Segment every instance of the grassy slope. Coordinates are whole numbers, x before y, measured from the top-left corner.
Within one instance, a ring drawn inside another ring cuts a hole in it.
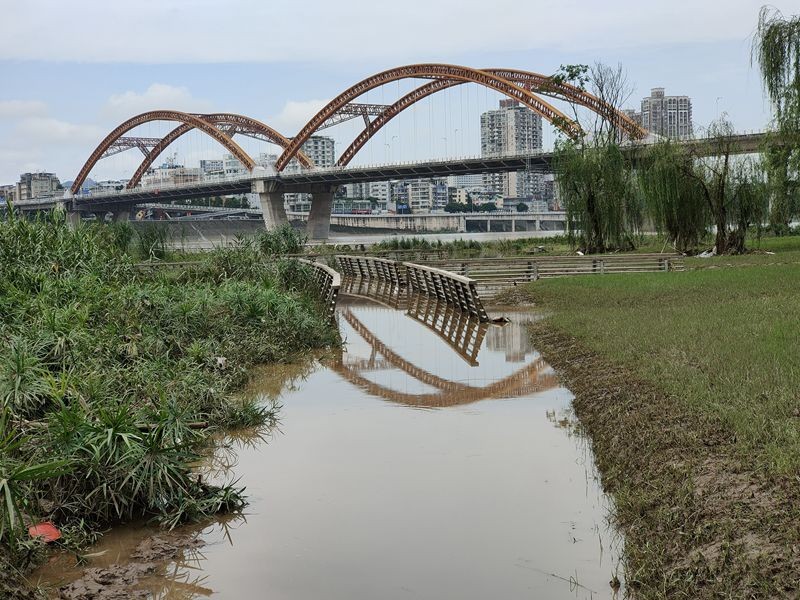
[[[528,287],[533,300],[553,313],[548,321],[533,327],[534,340],[576,393],[576,410],[591,437],[605,485],[615,497],[618,521],[626,534],[629,580],[638,585],[640,598],[753,597],[796,597],[800,539],[800,480],[800,357],[796,347],[800,338],[799,239],[768,240],[765,244],[776,255],[755,255],[691,261],[698,270],[670,275],[651,274],[546,280]],[[727,265],[742,268],[705,268]]]
[[[796,349],[800,334],[800,293],[800,265],[778,265],[767,268],[716,269],[664,275],[652,274],[549,280],[536,286],[535,298],[556,311],[551,323],[585,342],[589,348],[627,367],[642,378],[681,398],[691,409],[717,417],[736,435],[741,451],[756,455],[766,468],[783,471],[800,467],[800,419],[795,418],[800,392],[800,355]]]

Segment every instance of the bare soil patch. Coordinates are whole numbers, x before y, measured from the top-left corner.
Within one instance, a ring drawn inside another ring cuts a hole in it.
[[[130,598],[148,598],[147,590],[137,589],[137,585],[142,577],[156,574],[157,570],[167,562],[176,558],[186,549],[202,547],[204,543],[195,533],[165,533],[146,538],[138,545],[130,557],[130,561],[124,564],[116,564],[103,568],[89,568],[84,570],[83,576],[58,590],[58,598],[65,600],[122,600]]]

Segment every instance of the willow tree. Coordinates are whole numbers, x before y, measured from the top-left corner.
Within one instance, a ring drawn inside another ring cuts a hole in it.
[[[791,219],[800,213],[800,192],[797,188],[797,179],[800,175],[800,16],[785,18],[778,10],[765,6],[760,11],[757,30],[753,43],[753,57],[758,64],[766,93],[775,113],[775,134],[768,136],[765,151],[765,163],[772,203],[770,214],[771,226],[779,233],[787,229]]]
[[[566,210],[567,230],[571,242],[587,253],[602,252],[614,249],[633,249],[642,224],[642,208],[631,163],[618,146],[622,136],[617,122],[597,118],[595,114],[582,111],[573,103],[573,117],[585,134],[577,140],[558,140],[554,154],[554,164],[561,201]],[[552,76],[553,82],[570,83],[582,89],[589,88],[593,94],[607,104],[619,109],[630,95],[631,89],[621,66],[612,67],[599,63],[591,67],[584,65],[562,65],[558,73]]]
[[[694,146],[694,154],[690,154],[690,159],[680,163],[685,176],[695,182],[706,203],[711,225],[715,227],[715,246],[717,254],[740,253],[744,251],[747,232],[751,226],[756,226],[758,233],[767,215],[767,198],[766,185],[761,181],[763,169],[751,160],[737,156],[737,146],[733,124],[722,117],[710,125],[706,144]]]
[[[617,144],[595,144],[561,141],[556,144],[555,161],[559,193],[566,210],[567,230],[571,243],[587,253],[603,252],[614,249],[635,249],[635,237],[642,225],[642,210],[630,164]]]
[[[707,231],[710,218],[710,211],[700,181],[689,174],[694,168],[692,158],[681,148],[672,142],[665,141],[655,145],[642,159],[643,166],[638,171],[640,187],[644,197],[646,209],[657,231],[665,235],[678,251],[685,252],[695,249]]]

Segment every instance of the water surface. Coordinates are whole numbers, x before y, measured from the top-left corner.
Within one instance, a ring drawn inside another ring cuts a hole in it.
[[[478,325],[429,300],[399,304],[383,297],[380,305],[361,299],[342,300],[339,320],[346,347],[340,355],[260,371],[249,392],[280,396],[280,427],[264,440],[232,445],[237,451],[218,453],[216,477],[239,478],[251,501],[243,516],[198,528],[207,545],[166,566],[143,584],[156,598],[269,598],[273,599],[436,598],[613,598],[609,581],[618,570],[619,538],[605,524],[609,504],[596,479],[590,450],[571,425],[571,396],[528,341],[524,325],[531,315],[510,313],[512,322],[503,327]],[[96,565],[121,560],[149,530],[124,528],[107,536],[99,547],[114,550],[95,560]],[[67,581],[77,575],[62,562],[46,576]]]

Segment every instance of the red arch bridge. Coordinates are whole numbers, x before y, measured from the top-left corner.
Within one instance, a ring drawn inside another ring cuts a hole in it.
[[[134,206],[145,203],[172,201],[252,192],[259,194],[267,228],[287,221],[283,200],[283,193],[301,192],[313,195],[308,226],[311,239],[328,238],[333,194],[341,185],[378,181],[442,177],[457,175],[549,169],[552,156],[548,151],[509,156],[445,160],[366,167],[348,167],[350,162],[375,134],[395,117],[421,100],[439,92],[468,83],[478,84],[518,102],[546,120],[567,137],[577,139],[583,135],[579,124],[550,103],[553,98],[592,111],[612,127],[636,149],[648,133],[623,113],[586,91],[552,77],[528,71],[509,69],[479,69],[449,64],[417,64],[390,69],[371,76],[346,89],[318,111],[296,135],[288,137],[256,119],[232,113],[194,114],[171,110],[149,111],[126,120],[107,135],[88,158],[64,198],[39,198],[16,203],[19,210],[40,210],[62,205],[74,220],[85,212],[112,212],[116,218],[125,219]],[[245,177],[172,186],[142,187],[139,182],[157,158],[172,144],[190,131],[200,131],[226,148],[250,173]],[[354,117],[363,119],[364,128],[341,154],[333,168],[317,169],[301,149],[313,134]],[[145,156],[123,190],[84,195],[79,192],[95,165],[104,158],[130,149],[139,149]],[[236,134],[267,141],[283,148],[272,174],[257,166],[255,160],[233,139]],[[366,92],[400,80],[421,80],[422,84],[390,104],[366,104],[357,102]],[[155,121],[172,121],[177,126],[161,138],[132,137],[127,134],[140,125]],[[761,133],[739,139],[741,151],[753,151],[760,143]],[[300,169],[285,170],[290,163],[297,163]]]

